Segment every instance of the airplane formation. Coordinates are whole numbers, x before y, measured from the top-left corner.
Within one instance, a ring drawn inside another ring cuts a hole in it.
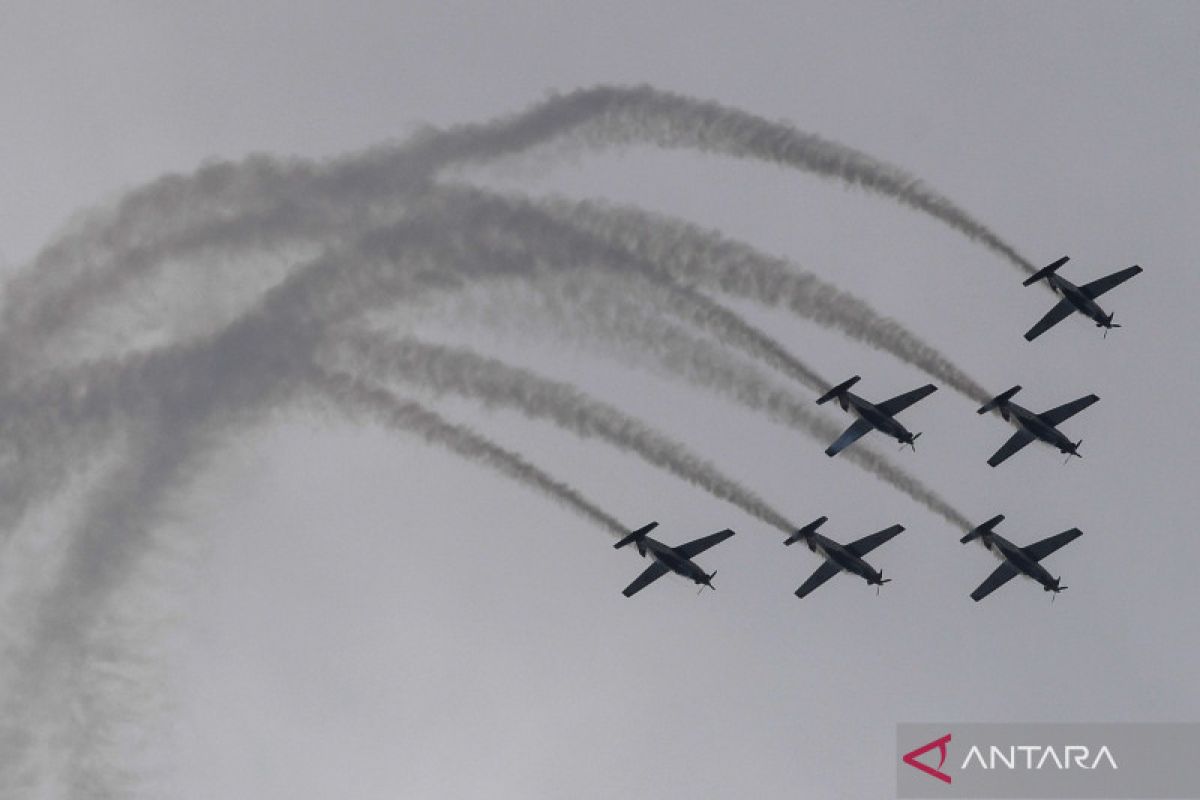
[[[1001,513],[969,531],[960,542],[978,541],[1002,562],[969,596],[978,602],[1019,574],[1038,583],[1054,597],[1067,588],[1039,562],[1084,534],[1076,527],[1021,548],[994,530],[1006,518]],[[1083,458],[1078,451],[1083,440],[1073,441],[1057,427],[1100,399],[1092,393],[1038,414],[1011,400],[1023,388],[1019,384],[987,401],[976,413],[983,415],[994,410],[1018,429],[987,461],[993,469],[1034,441],[1043,441],[1067,456]],[[794,593],[802,599],[842,571],[858,576],[877,589],[889,581],[863,557],[905,530],[899,523],[843,545],[817,531],[829,519],[823,515],[786,538],[783,545],[802,543],[824,561]],[[824,392],[816,401],[819,406],[832,400],[857,418],[824,452],[832,458],[872,431],[878,431],[913,449],[920,432],[910,432],[895,416],[938,389],[930,383],[875,404],[849,390],[861,379],[856,375]],[[615,549],[634,543],[639,554],[653,561],[622,593],[629,598],[667,573],[675,573],[711,590],[716,572],[706,573],[692,558],[735,535],[730,528],[672,547],[647,536],[659,524],[653,521],[616,542]],[[1079,287],[1056,273],[1069,259],[1065,256],[1035,273],[1022,283],[1027,287],[1043,279],[1062,299],[1024,335],[1030,342],[1077,311],[1107,332],[1119,327],[1094,299],[1143,271],[1137,264]]]

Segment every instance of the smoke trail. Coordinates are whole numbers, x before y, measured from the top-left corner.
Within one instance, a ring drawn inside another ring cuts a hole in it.
[[[651,263],[686,286],[693,283],[772,307],[781,306],[800,316],[896,356],[980,403],[990,399],[990,394],[939,351],[916,336],[895,319],[882,316],[866,302],[778,258],[770,257],[746,243],[729,239],[686,222],[628,206],[613,206],[600,202],[554,199],[534,201],[544,212],[644,262]]]
[[[442,223],[446,245],[461,258],[488,263],[509,275],[536,268],[541,275],[554,270],[596,267],[637,276],[660,285],[661,308],[706,331],[728,345],[740,349],[812,389],[823,391],[829,384],[775,340],[737,314],[701,294],[679,285],[670,274],[652,262],[607,243],[586,232],[577,232],[527,202],[460,186],[438,191],[438,218]]]
[[[425,187],[442,164],[493,158],[560,136],[605,145],[641,140],[666,146],[689,146],[786,163],[888,193],[947,222],[1002,253],[991,234],[901,174],[871,174],[879,164],[852,151],[728,109],[650,90],[601,88],[554,99],[516,118],[417,139],[409,148],[383,149],[319,168],[263,160],[261,174],[233,165],[215,168],[217,191],[189,178],[167,179],[152,191],[71,233],[60,252],[50,247],[31,281],[9,285],[6,314],[28,301],[30,324],[15,311],[4,344],[18,351],[38,344],[29,329],[59,329],[69,317],[38,315],[59,297],[79,296],[79,304],[112,282],[118,292],[163,256],[160,252],[127,269],[120,257],[132,247],[153,250],[162,239],[213,226],[198,236],[203,244],[217,227],[231,230],[251,219],[245,240],[255,247],[253,214],[268,216],[293,192],[314,186],[329,188],[328,197],[351,196],[360,204]],[[91,611],[120,581],[154,520],[151,512],[138,526],[127,522],[143,499],[167,494],[192,463],[184,455],[202,447],[204,438],[233,428],[238,409],[274,408],[289,376],[334,323],[400,297],[410,301],[434,285],[445,230],[427,221],[425,227],[409,224],[367,238],[345,270],[320,264],[268,293],[258,308],[196,347],[172,347],[139,362],[124,376],[135,378],[110,398],[115,420],[144,406],[151,419],[172,418],[172,433],[191,419],[211,419],[197,427],[200,443],[157,442],[146,453],[88,508],[88,519],[101,523],[75,531],[59,594],[44,609],[43,647],[59,641],[77,644]],[[762,395],[763,387],[738,384],[746,375],[721,367],[728,355],[699,341],[698,359],[673,353],[685,371],[748,398]],[[755,347],[753,330],[737,330],[726,316],[706,324],[703,303],[692,302],[688,314],[706,329]],[[809,427],[804,412],[783,392],[767,385],[766,410]],[[431,269],[386,272],[396,255],[407,250],[416,261],[424,255]],[[905,490],[954,522],[951,508],[936,509],[937,496],[920,494],[920,484],[909,483]],[[905,479],[884,462],[869,467],[889,481]],[[100,416],[84,409],[80,425],[94,424]],[[218,395],[225,413],[217,416],[210,408]],[[759,352],[767,364],[780,356]],[[483,274],[482,264],[462,274]],[[529,275],[512,263],[510,273]],[[257,381],[244,380],[251,366]],[[85,405],[95,399],[85,391]]]
[[[449,422],[431,410],[414,401],[399,398],[383,388],[369,384],[356,377],[343,373],[315,371],[308,379],[308,384],[332,399],[338,409],[347,413],[362,413],[389,427],[416,435],[431,444],[442,446],[474,463],[486,466],[549,497],[618,537],[625,535],[630,530],[566,483],[553,477],[519,456],[466,427]]]
[[[69,681],[54,665],[72,661],[55,657],[66,647],[81,647],[94,615],[115,588],[121,586],[147,546],[155,512],[194,448],[186,431],[201,441],[233,426],[252,411],[277,407],[289,385],[289,377],[302,367],[332,320],[382,299],[373,282],[341,277],[342,260],[331,255],[307,267],[266,294],[255,310],[208,339],[129,358],[94,385],[65,381],[56,387],[61,396],[31,401],[27,406],[50,415],[60,437],[70,437],[58,404],[79,403],[77,424],[101,426],[121,418],[166,420],[153,438],[154,449],[140,457],[85,509],[84,525],[72,531],[56,590],[39,602],[31,645],[20,658],[18,690],[9,694],[15,703],[36,703],[45,680]],[[405,289],[419,290],[429,279],[406,270],[386,285],[393,293],[403,296]],[[421,229],[411,226],[405,230],[417,239]],[[22,713],[10,713],[5,719],[23,720]],[[29,425],[29,418],[4,424]],[[16,779],[5,775],[0,785]],[[368,242],[363,257],[372,253]]]
[[[831,419],[823,416],[812,402],[801,402],[752,365],[652,313],[654,285],[631,286],[632,278],[615,281],[603,274],[571,272],[532,285],[540,297],[539,316],[544,317],[561,344],[569,334],[585,345],[598,347],[632,365],[643,367],[660,374],[664,370],[694,385],[717,392],[739,404],[824,444],[834,441],[848,423],[845,419]],[[901,467],[860,443],[837,456],[863,469],[965,531],[972,527],[967,517]],[[514,315],[507,308],[504,315],[515,322],[521,332],[541,338],[546,334],[532,314]],[[492,319],[492,327],[504,325],[499,319]]]
[[[462,125],[442,131],[430,130],[403,144],[376,148],[324,163],[254,156],[239,163],[212,163],[191,176],[168,175],[125,196],[114,209],[95,213],[41,252],[23,275],[7,284],[4,314],[6,337],[27,331],[43,335],[69,318],[69,312],[93,293],[117,291],[146,268],[146,260],[124,260],[125,251],[183,231],[190,225],[210,225],[261,212],[279,203],[302,212],[312,203],[335,209],[342,203],[368,204],[425,185],[447,164],[491,161],[566,136],[593,147],[638,142],[673,148],[686,147],[773,162],[876,191],[930,215],[998,253],[1028,273],[1036,269],[1012,247],[949,200],[900,169],[847,146],[733,108],[647,87],[600,86],[553,96],[521,113],[482,124]]]
[[[449,423],[434,412],[350,376],[310,369],[289,375],[247,369],[235,376],[245,385],[234,404],[225,396],[205,399],[185,410],[174,406],[153,422],[136,453],[91,499],[82,527],[71,538],[58,593],[42,605],[32,647],[17,655],[19,680],[8,694],[0,737],[13,746],[0,763],[0,785],[28,789],[20,755],[35,743],[20,733],[34,728],[33,709],[39,707],[44,718],[48,687],[75,687],[74,702],[88,696],[91,658],[82,654],[92,647],[85,633],[112,588],[122,585],[151,544],[151,532],[173,495],[188,482],[203,458],[212,452],[218,440],[284,402],[282,394],[303,391],[310,400],[312,390],[343,412],[370,416],[391,428],[407,431],[542,492],[617,536],[628,532],[623,525],[570,486],[468,428]],[[57,732],[56,739],[67,752],[63,774],[71,796],[118,795],[124,776],[101,756],[108,721],[93,714],[67,722],[67,730]],[[49,705],[60,705],[61,698],[49,697]]]
[[[782,305],[793,312],[902,358],[977,401],[984,402],[990,395],[941,353],[909,332],[896,320],[882,316],[863,301],[756,249],[687,223],[629,207],[611,207],[599,203],[528,199],[456,187],[447,190],[466,201],[491,204],[494,209],[507,204],[513,217],[522,217],[527,230],[540,229],[543,248],[553,240],[560,259],[571,259],[569,239],[574,236],[575,248],[615,263],[669,275],[681,284],[697,284],[769,305]],[[291,205],[186,231],[177,238],[126,252],[127,267],[142,270],[170,258],[192,257],[215,250],[229,251],[301,237],[346,242],[366,229],[366,221],[341,209],[302,213]],[[762,334],[742,338],[757,338],[757,344],[777,365],[815,389],[824,388],[825,382],[772,343],[765,343]],[[52,330],[71,303],[61,302],[49,309],[38,330]],[[704,304],[703,296],[695,295],[693,304]]]
[[[574,136],[581,143],[594,147],[637,143],[669,148],[688,148],[774,163],[875,191],[929,215],[1002,256],[1030,274],[1036,268],[1005,241],[950,200],[901,169],[848,146],[729,106],[643,86],[598,86],[555,95],[524,112],[480,125],[463,125],[430,135],[429,154],[434,164],[481,162],[516,153],[547,141]]]
[[[549,380],[529,370],[518,368],[464,349],[428,344],[412,338],[389,340],[359,334],[350,336],[343,343],[358,372],[416,384],[441,394],[454,393],[478,399],[490,406],[500,405],[514,408],[532,418],[545,418],[583,437],[597,436],[694,485],[789,534],[796,527],[762,499],[683,446],[610,405],[594,399],[569,384]]]
[[[266,359],[272,348],[285,353],[301,341],[318,342],[321,328],[335,323],[346,316],[409,294],[408,301],[419,295],[429,276],[418,270],[395,268],[396,263],[450,226],[452,230],[470,231],[473,239],[480,238],[485,221],[519,242],[541,235],[520,215],[498,213],[507,209],[490,204],[462,203],[457,195],[447,194],[421,210],[427,221],[417,214],[403,223],[377,231],[359,242],[354,252],[331,252],[299,270],[265,296],[259,308],[222,334],[222,338],[244,339],[243,351],[259,350]],[[445,271],[449,264],[467,277],[490,273],[526,275],[530,267],[527,259],[512,256],[496,257],[497,243],[481,248],[474,258],[487,264],[474,263],[461,252],[474,244],[461,235],[454,241],[423,252]],[[659,298],[660,305],[670,306],[679,293],[652,284],[646,291],[647,296]],[[562,258],[576,257],[577,240],[567,239]],[[724,375],[721,380],[738,380],[734,375]],[[257,326],[261,336],[248,334]],[[613,297],[602,301],[612,307]],[[901,477],[894,475],[890,478],[897,483]],[[168,357],[159,353],[158,362]],[[156,397],[153,388],[146,395]],[[421,224],[428,223],[432,233]]]

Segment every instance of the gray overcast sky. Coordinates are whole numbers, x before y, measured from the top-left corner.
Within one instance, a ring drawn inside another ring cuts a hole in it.
[[[1007,513],[1003,532],[1020,544],[1077,525],[1086,535],[1047,563],[1072,588],[1051,607],[1038,587],[1016,582],[977,606],[966,596],[995,564],[942,520],[808,441],[718,398],[615,362],[576,337],[556,342],[435,313],[418,328],[572,381],[683,439],[801,523],[825,513],[830,535],[846,541],[898,521],[910,529],[871,559],[895,580],[880,595],[845,577],[800,602],[791,593],[818,562],[760,523],[603,445],[456,400],[438,405],[568,479],[631,527],[655,518],[671,544],[731,525],[740,535],[702,558],[720,590],[699,598],[682,580],[663,580],[631,601],[619,593],[644,565],[587,523],[524,489],[445,453],[376,429],[294,416],[241,438],[185,491],[164,536],[179,538],[187,567],[172,574],[174,606],[167,743],[146,758],[154,797],[879,797],[893,793],[895,722],[932,720],[1195,720],[1200,716],[1195,462],[1197,235],[1200,212],[1200,8],[1193,4],[897,4],[541,3],[232,3],[8,5],[0,37],[0,89],[6,126],[0,141],[0,246],[10,271],[34,255],[74,213],[164,173],[255,152],[327,157],[405,135],[421,123],[452,124],[519,110],[557,88],[644,82],[786,120],[902,166],[952,198],[1040,264],[1070,253],[1067,276],[1081,282],[1136,262],[1147,272],[1105,299],[1126,326],[1105,339],[1077,318],[1030,345],[1020,335],[1053,301],[990,251],[892,201],[778,167],[648,149],[592,154],[568,163],[463,171],[462,177],[515,190],[624,201],[710,226],[802,265],[904,322],[994,392],[1020,382],[1023,402],[1037,411],[1093,391],[1103,400],[1067,425],[1086,457],[1065,467],[1052,451],[1031,448],[995,471],[984,462],[1010,431],[948,390],[907,412],[921,449],[896,456],[973,520]],[[734,304],[830,379],[862,374],[862,394],[882,398],[926,381],[913,367],[785,315]],[[154,325],[153,293],[130,303]]]

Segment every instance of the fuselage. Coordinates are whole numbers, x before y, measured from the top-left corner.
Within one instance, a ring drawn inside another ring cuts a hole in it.
[[[881,411],[872,403],[848,391],[841,396],[845,399],[842,403],[843,408],[852,412],[862,419],[868,422],[874,428],[900,441],[911,441],[912,435],[905,426],[904,426],[893,417]]]
[[[673,572],[683,576],[699,584],[708,584],[709,576],[697,565],[690,559],[682,557],[672,548],[652,538],[647,536],[638,543],[640,551],[644,556],[648,550],[650,556]]]
[[[1058,584],[1052,575],[1039,563],[1024,553],[1021,548],[997,533],[983,533],[979,539],[987,549],[1002,560],[1010,563],[1019,570],[1022,574],[1035,580],[1048,590],[1054,590]]]
[[[877,584],[882,581],[882,574],[860,557],[851,552],[844,546],[816,532],[812,532],[804,536],[804,541],[811,551],[820,555],[838,567],[843,571],[855,574],[865,579],[868,583]]]
[[[1038,439],[1054,446],[1064,453],[1074,453],[1076,448],[1073,442],[1054,426],[1043,421],[1038,415],[1015,403],[1009,401],[1000,406],[1002,416]]]
[[[1053,290],[1062,295],[1078,312],[1087,316],[1100,325],[1105,325],[1111,323],[1111,316],[1106,314],[1096,301],[1086,296],[1080,288],[1066,279],[1054,274],[1047,276],[1047,281]]]

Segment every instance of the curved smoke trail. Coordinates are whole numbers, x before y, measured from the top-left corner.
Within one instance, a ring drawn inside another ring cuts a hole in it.
[[[949,200],[901,169],[842,144],[726,106],[646,87],[599,86],[554,96],[524,112],[481,124],[466,124],[440,131],[431,129],[401,145],[372,148],[358,154],[322,163],[257,155],[243,161],[210,164],[191,176],[168,175],[126,195],[113,209],[95,212],[42,251],[24,273],[8,283],[3,317],[9,349],[36,345],[37,339],[74,316],[80,305],[96,294],[119,291],[153,263],[145,258],[125,258],[130,249],[154,249],[154,243],[195,226],[240,227],[242,236],[269,235],[273,225],[325,211],[354,217],[371,204],[424,187],[447,164],[491,161],[558,139],[574,137],[582,144],[601,147],[634,142],[673,148],[691,148],[780,164],[875,191],[937,218],[1031,274],[1036,268],[987,227]]]
[[[520,456],[482,445],[479,438],[352,376],[318,375],[310,359],[340,324],[373,310],[412,304],[455,282],[498,276],[544,279],[569,267],[601,265],[627,289],[634,283],[652,304],[618,312],[620,294],[574,308],[594,335],[606,321],[620,321],[614,340],[657,329],[661,341],[640,341],[676,373],[816,437],[837,435],[840,425],[826,421],[731,354],[655,316],[663,310],[811,386],[825,382],[758,330],[696,290],[714,284],[767,302],[756,282],[781,279],[761,262],[747,273],[745,254],[703,280],[704,245],[690,235],[691,255],[661,265],[651,252],[621,245],[582,214],[549,213],[529,202],[434,187],[440,168],[498,158],[555,140],[605,147],[635,142],[692,148],[778,163],[866,187],[931,215],[1032,272],[1015,251],[963,211],[901,171],[841,145],[727,107],[644,88],[598,87],[553,97],[524,113],[483,125],[428,132],[410,141],[321,164],[259,157],[204,168],[191,177],[167,176],[80,222],[41,253],[28,270],[6,287],[0,375],[4,382],[0,430],[14,435],[4,443],[31,476],[0,488],[5,521],[18,521],[23,508],[51,494],[73,468],[72,458],[131,440],[132,456],[88,497],[80,524],[70,530],[57,586],[37,602],[32,640],[18,654],[20,677],[5,703],[2,741],[22,743],[20,727],[55,682],[77,687],[88,680],[76,655],[96,645],[95,617],[147,549],[156,521],[222,436],[255,422],[307,390],[335,398],[340,407],[412,430],[545,490],[616,534],[620,524],[551,476],[522,469]],[[103,297],[119,297],[169,258],[221,249],[252,253],[297,242],[323,246],[325,251],[266,292],[250,310],[204,337],[69,370],[34,357],[45,336],[62,330]],[[111,765],[95,763],[97,728],[87,721],[68,736],[69,763],[61,774],[72,793],[91,793],[117,778]],[[962,528],[970,525],[955,510],[898,467],[860,447],[845,456]],[[28,788],[28,762],[7,759],[0,760],[0,788]],[[793,311],[822,305],[803,285],[782,280]],[[852,329],[853,305],[840,304],[838,322]],[[686,263],[693,272],[685,282],[677,272]]]
[[[590,272],[569,272],[530,285],[539,297],[536,311],[511,318],[517,332],[536,338],[545,338],[547,326],[562,344],[572,335],[575,343],[602,349],[603,354],[618,357],[622,362],[661,374],[663,370],[693,385],[725,396],[730,400],[826,445],[843,431],[846,421],[823,415],[811,400],[799,400],[751,363],[665,319],[654,311],[659,305],[655,284]],[[859,443],[838,456],[863,469],[966,532],[972,527],[969,519],[929,487],[884,456]],[[502,321],[472,307],[472,316],[487,317],[492,325],[505,325]],[[473,302],[465,299],[457,314]]]
[[[625,252],[632,258],[655,265],[683,285],[694,285],[756,302],[769,307],[782,307],[799,316],[891,354],[911,364],[977,402],[986,402],[992,395],[935,348],[889,317],[883,316],[864,301],[779,258],[768,256],[745,242],[730,239],[687,222],[629,206],[615,206],[601,202],[551,199],[531,201],[546,213]]]
[[[679,443],[608,404],[591,397],[570,384],[548,379],[538,374],[465,349],[431,344],[410,337],[391,339],[361,334],[348,335],[334,350],[335,362],[347,357],[355,372],[416,385],[440,394],[453,393],[481,401],[489,406],[511,407],[534,419],[546,419],[582,437],[599,437],[733,505],[788,534],[796,527],[764,500]]]

